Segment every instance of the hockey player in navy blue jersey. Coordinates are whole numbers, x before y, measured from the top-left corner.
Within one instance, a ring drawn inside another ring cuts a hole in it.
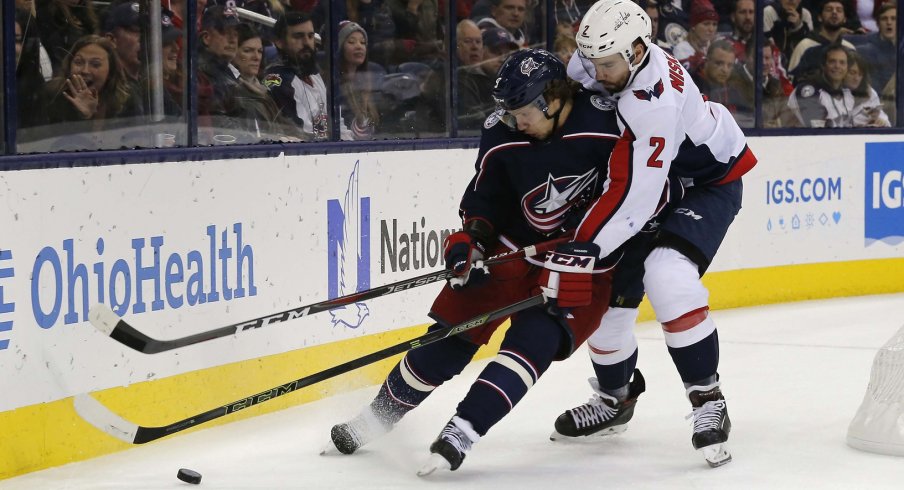
[[[418,474],[425,475],[442,468],[457,470],[470,448],[513,408],[554,361],[566,358],[596,329],[609,302],[611,269],[623,252],[622,247],[601,256],[597,245],[569,241],[544,260],[525,259],[494,266],[490,275],[481,261],[484,257],[570,234],[592,204],[606,195],[617,201],[629,186],[627,174],[611,172],[606,164],[618,138],[613,108],[601,97],[587,93],[566,78],[565,67],[554,55],[542,50],[522,50],[510,56],[499,70],[493,94],[500,108],[485,120],[474,176],[459,205],[464,229],[450,236],[443,247],[446,265],[456,273],[434,302],[430,314],[439,326],[453,324],[526,298],[542,290],[549,303],[514,314],[497,356],[482,372],[430,449],[430,459]],[[469,363],[480,345],[485,344],[502,320],[408,352],[386,379],[374,401],[351,421],[334,426],[331,432],[332,446],[348,455],[386,431],[427,398],[434,389],[457,374]],[[653,195],[654,206],[670,193],[666,186]]]
[[[723,465],[732,459],[726,444],[731,426],[717,371],[719,359],[717,330],[708,310],[708,291],[699,280],[712,260],[741,205],[742,188],[741,177],[757,163],[740,129],[725,107],[706,100],[678,61],[650,40],[650,20],[644,10],[629,0],[601,0],[588,10],[576,35],[578,50],[568,68],[568,74],[586,87],[601,85],[615,100],[621,137],[610,159],[610,169],[630,168],[632,189],[614,214],[603,197],[577,229],[576,240],[596,242],[604,255],[622,242],[621,236],[632,234],[632,221],[623,219],[633,209],[634,215],[644,215],[651,204],[642,197],[661,186],[668,175],[680,177],[686,189],[684,196],[673,211],[664,214],[650,251],[631,249],[616,271],[612,300],[601,325],[588,342],[596,378],[590,380],[595,393],[589,402],[565,412],[555,421],[554,439],[620,432],[633,413],[636,397],[629,396],[629,380],[637,361],[637,343],[633,333],[638,307],[645,290],[664,332],[666,344],[693,408],[692,446],[701,451],[711,466]]]

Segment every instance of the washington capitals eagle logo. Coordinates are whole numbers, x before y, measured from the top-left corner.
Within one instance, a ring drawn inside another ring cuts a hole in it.
[[[526,194],[521,201],[522,212],[531,226],[540,232],[546,234],[560,229],[565,222],[568,215],[568,211],[577,205],[582,205],[584,201],[588,199],[593,190],[598,179],[598,170],[594,168],[581,175],[575,175],[556,177],[549,174],[546,182],[538,186]]]
[[[651,101],[654,97],[658,99],[662,94],[664,90],[664,85],[661,79],[651,88],[649,88],[642,90],[633,90],[634,95],[641,100]]]

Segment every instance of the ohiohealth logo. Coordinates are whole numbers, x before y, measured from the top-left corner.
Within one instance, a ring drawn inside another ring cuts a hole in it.
[[[904,242],[904,143],[866,143],[865,188],[865,240],[867,246],[879,240],[894,246]]]
[[[370,197],[359,197],[359,164],[357,160],[348,181],[348,185],[343,201],[331,199],[327,203],[328,235],[328,294],[330,299],[350,294],[370,288]],[[330,310],[333,326],[341,324],[348,328],[359,328],[369,313],[369,309],[363,302]]]

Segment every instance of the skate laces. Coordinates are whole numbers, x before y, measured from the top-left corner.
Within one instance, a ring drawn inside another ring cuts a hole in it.
[[[440,438],[452,445],[459,453],[464,454],[471,450],[472,445],[480,439],[479,435],[474,431],[469,422],[456,416],[449,421],[440,434]]]
[[[684,418],[689,419],[693,416],[693,429],[695,433],[711,430],[717,430],[721,429],[722,420],[726,409],[726,402],[724,399],[705,402],[702,406],[693,408],[693,411]]]
[[[585,404],[570,410],[576,426],[579,429],[604,423],[614,418],[618,414],[618,409],[608,404],[607,400],[617,405],[617,400],[611,397],[595,394]]]

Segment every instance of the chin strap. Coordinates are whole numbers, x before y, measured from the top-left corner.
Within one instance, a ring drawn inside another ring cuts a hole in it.
[[[554,124],[553,129],[551,134],[554,134],[558,130],[559,120],[562,110],[564,109],[565,103],[560,101],[560,106],[551,117],[548,113],[544,111],[544,115],[547,120],[553,120]]]

